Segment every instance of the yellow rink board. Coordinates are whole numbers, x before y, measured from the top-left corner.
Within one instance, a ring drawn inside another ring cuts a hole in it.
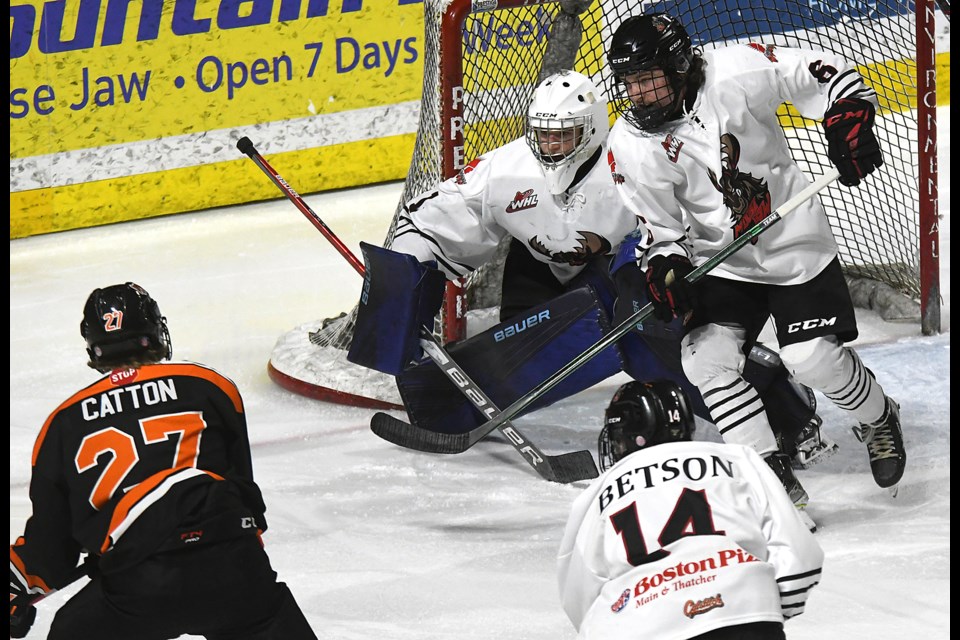
[[[241,204],[283,197],[279,190],[252,161],[238,152],[238,160],[59,187],[10,193],[11,219],[11,239],[35,235],[211,208]],[[406,166],[412,156],[415,135],[410,134],[385,138],[277,154],[264,158],[299,193],[298,185],[319,184],[324,191],[401,179],[406,175],[395,167]],[[206,194],[202,206],[198,206],[197,193]]]
[[[278,190],[248,158],[240,157],[234,161],[53,188],[33,190],[10,194],[11,219],[10,239],[46,233],[282,197]],[[322,191],[403,179],[413,151],[414,134],[277,154],[266,159],[296,190],[299,185],[320,184]],[[950,77],[949,53],[937,55],[937,104],[942,107],[950,103],[949,81]],[[208,194],[200,207],[196,196],[199,191]],[[214,191],[200,186],[209,184],[219,185]],[[158,199],[157,193],[166,194]]]

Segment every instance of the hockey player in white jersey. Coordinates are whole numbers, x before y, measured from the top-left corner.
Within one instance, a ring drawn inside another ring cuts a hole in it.
[[[808,531],[776,476],[752,448],[741,445],[691,440],[695,427],[687,396],[672,381],[633,382],[620,386],[607,409],[599,441],[601,475],[573,502],[558,554],[558,575],[561,604],[582,639],[623,640],[641,637],[662,640],[773,640],[785,638],[783,621],[803,613],[809,593],[820,580],[824,554],[812,533]]]
[[[636,254],[659,318],[683,317],[687,332],[682,344],[682,366],[688,378],[699,388],[725,441],[747,445],[765,456],[777,449],[756,391],[741,377],[745,352],[772,316],[783,362],[797,381],[821,392],[860,424],[853,431],[867,446],[874,482],[895,492],[906,463],[897,403],[890,399],[853,350],[843,344],[858,337],[856,318],[840,265],[837,246],[819,198],[813,197],[782,222],[761,234],[692,286],[683,278],[810,183],[792,157],[776,113],[787,100],[805,117],[823,121],[829,156],[840,172],[840,182],[851,188],[883,163],[873,128],[877,98],[854,68],[841,58],[829,53],[750,43],[706,51],[694,48],[683,26],[669,14],[656,13],[628,18],[614,32],[607,58],[617,81],[615,108],[622,116],[610,132],[611,169],[624,197],[651,232]],[[796,502],[806,502],[806,493],[798,482],[790,492]]]
[[[610,280],[611,260],[628,238],[646,233],[637,216],[619,195],[608,166],[607,147],[609,116],[607,100],[589,78],[568,69],[547,77],[536,87],[527,114],[525,135],[469,162],[458,175],[411,199],[401,212],[390,250],[415,256],[421,263],[436,262],[450,280],[464,276],[493,259],[502,238],[513,237],[505,267],[501,295],[501,320],[549,301],[574,288],[589,285],[599,292],[610,312],[622,278],[629,280],[629,268],[620,269]],[[795,386],[773,352],[766,349],[761,359],[775,360],[773,367],[759,372],[756,357],[751,357],[745,376],[759,385],[765,401],[780,413],[770,419],[783,438],[783,472],[791,482],[790,457],[795,455],[800,468],[835,451],[836,445],[819,437],[819,416],[796,406]],[[679,349],[680,327],[647,322],[642,336],[632,333],[617,344],[624,356],[624,371],[637,378],[668,376],[664,367],[692,394],[696,413],[710,419],[699,393],[682,374]],[[413,372],[397,378],[411,420],[433,430],[445,429],[455,412],[430,400],[423,403],[438,419],[424,416],[417,399],[425,385]],[[371,331],[382,336],[385,321],[395,322],[398,302],[381,304],[389,317],[370,320]],[[631,301],[618,300],[616,312],[629,315],[633,306],[646,304],[645,292],[638,291]],[[550,360],[537,366],[545,377],[570,360]],[[495,353],[508,343],[498,341],[482,348]],[[543,378],[517,382],[526,391]],[[460,422],[475,414],[467,401]],[[593,340],[574,347],[570,353],[581,353]],[[360,307],[361,315],[377,305],[367,303]],[[508,405],[520,394],[499,398]],[[498,388],[486,389],[496,401]],[[485,362],[485,369],[503,367]],[[498,386],[504,375],[488,384]]]
[[[566,285],[596,256],[612,255],[622,239],[638,227],[638,219],[620,200],[608,171],[602,170],[609,126],[607,101],[589,78],[572,71],[563,71],[544,80],[537,88],[530,106],[526,135],[470,161],[455,179],[447,181],[408,203],[400,215],[391,249],[416,256],[420,261],[435,260],[450,279],[464,276],[492,260],[502,238],[511,236],[522,242],[534,260],[545,265],[561,285]]]

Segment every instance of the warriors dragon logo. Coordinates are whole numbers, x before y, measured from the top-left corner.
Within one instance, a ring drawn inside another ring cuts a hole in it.
[[[738,238],[756,224],[766,218],[771,213],[771,203],[769,190],[765,180],[740,171],[737,167],[740,153],[740,143],[734,135],[727,133],[721,135],[721,174],[719,181],[713,169],[707,171],[713,186],[723,194],[723,202],[730,209],[733,219],[734,239]],[[759,238],[754,236],[750,242],[755,245]]]
[[[549,258],[550,262],[564,264],[572,266],[582,266],[588,263],[594,256],[607,254],[612,249],[609,241],[603,237],[594,233],[585,231],[579,231],[578,247],[571,251],[552,252],[540,242],[537,235],[527,241],[530,247],[535,251]]]

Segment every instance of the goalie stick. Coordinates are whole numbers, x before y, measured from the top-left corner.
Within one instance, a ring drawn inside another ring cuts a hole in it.
[[[541,477],[553,482],[566,483],[598,477],[598,472],[591,451],[583,450],[554,456],[545,454],[524,436],[507,420],[500,420],[496,427]],[[449,355],[436,338],[426,327],[420,327],[419,331],[421,347],[451,381],[474,405],[484,416],[495,419],[502,415],[500,411],[483,391]],[[251,159],[333,245],[337,250],[361,276],[365,276],[366,269],[363,264],[306,203],[300,195],[274,170],[258,152],[249,137],[243,137],[237,143],[237,148]],[[382,438],[381,431],[389,433],[417,428],[383,412],[377,412],[371,420],[371,430]],[[417,432],[434,433],[422,429]],[[449,436],[449,434],[433,434],[439,436]]]
[[[490,433],[517,415],[580,367],[624,336],[653,313],[653,304],[649,303],[615,327],[612,331],[537,386],[485,423],[463,433],[451,434],[438,433],[417,427],[398,420],[379,422],[375,431],[381,437],[401,446],[427,452],[460,453],[467,450]],[[835,167],[823,175],[729,244],[714,256],[686,276],[686,282],[694,283],[708,273],[751,240],[761,234],[793,210],[837,179],[839,172]]]

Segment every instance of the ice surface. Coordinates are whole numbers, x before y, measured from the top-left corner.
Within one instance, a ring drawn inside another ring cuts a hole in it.
[[[132,280],[148,288],[169,320],[175,358],[204,362],[237,382],[246,402],[256,477],[264,491],[270,527],[264,537],[274,567],[288,583],[320,638],[370,640],[572,639],[576,635],[559,606],[555,575],[555,556],[569,507],[585,484],[555,485],[540,479],[504,441],[491,438],[463,454],[448,457],[407,451],[378,439],[368,428],[372,410],[335,406],[292,394],[270,382],[265,367],[278,337],[304,321],[334,316],[353,307],[359,295],[360,278],[288,201],[279,201],[18,240],[10,242],[10,541],[20,534],[30,510],[27,494],[31,448],[43,420],[61,402],[98,375],[87,367],[79,326],[84,299],[94,287]],[[896,500],[872,483],[865,447],[853,438],[850,421],[821,397],[824,428],[841,447],[836,456],[798,475],[811,495],[810,512],[822,526],[817,536],[827,555],[822,582],[809,599],[805,614],[785,626],[790,640],[948,638],[950,629],[950,452],[949,109],[943,108],[940,121],[940,237],[944,334],[922,338],[917,325],[885,323],[871,312],[861,312],[858,352],[900,406],[909,463]],[[516,422],[547,454],[594,448],[603,407],[622,378],[617,377]],[[311,206],[358,256],[360,240],[382,240],[402,187],[391,184],[307,197]],[[43,601],[31,638],[45,637],[54,612],[79,585]],[[697,437],[718,437],[705,429]]]

